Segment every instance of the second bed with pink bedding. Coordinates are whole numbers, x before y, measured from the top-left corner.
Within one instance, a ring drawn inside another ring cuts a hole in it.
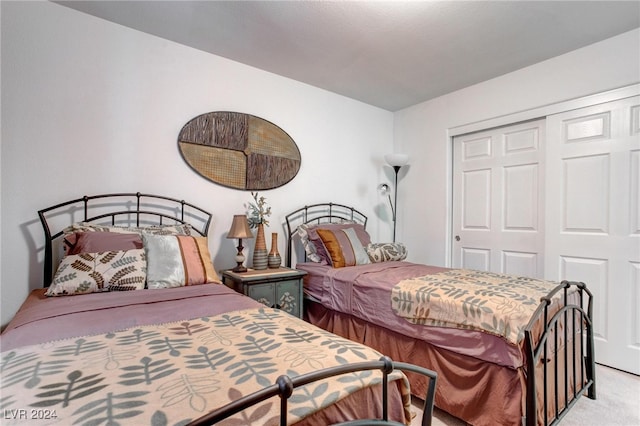
[[[354,208],[332,203],[306,206],[287,215],[288,242],[287,255],[290,263],[307,272],[304,281],[306,319],[319,327],[369,346],[393,358],[420,365],[438,372],[439,379],[435,405],[472,425],[545,425],[557,423],[583,392],[595,399],[595,387],[591,309],[591,295],[582,283],[557,283],[489,272],[458,270],[403,261],[406,251],[401,244],[373,244],[365,228],[367,218]],[[426,384],[420,377],[408,374],[415,395],[422,393]]]

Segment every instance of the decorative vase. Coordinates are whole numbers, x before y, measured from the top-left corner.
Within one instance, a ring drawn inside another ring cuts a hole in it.
[[[254,249],[253,258],[253,268],[257,270],[262,270],[267,268],[268,262],[268,253],[266,247],[266,242],[264,232],[264,226],[261,222],[258,226],[256,237],[256,241]]]
[[[277,244],[277,238],[278,234],[274,232],[272,235],[271,249],[268,255],[268,267],[274,269],[280,267],[281,261],[281,257],[278,251]]]

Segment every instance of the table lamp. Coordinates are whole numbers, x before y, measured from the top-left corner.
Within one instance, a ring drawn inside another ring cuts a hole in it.
[[[247,268],[243,265],[245,258],[243,251],[242,238],[253,238],[253,235],[250,229],[246,215],[234,215],[231,227],[226,237],[230,239],[236,238],[239,240],[237,248],[237,253],[235,257],[237,264],[238,265],[231,270],[234,272],[246,272]]]

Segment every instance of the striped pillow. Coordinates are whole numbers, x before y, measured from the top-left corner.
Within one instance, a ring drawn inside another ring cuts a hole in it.
[[[346,228],[333,230],[323,229],[318,229],[317,232],[331,261],[331,265],[336,268],[366,264],[370,263],[369,257],[363,246],[363,242],[361,241],[354,228]]]
[[[214,268],[208,248],[208,242],[206,237],[196,237],[180,235],[155,235],[143,232],[142,236],[147,258],[147,289],[158,289],[202,284],[215,282],[220,284],[220,280]]]
[[[325,246],[317,231],[320,230],[327,230],[331,231],[349,229],[353,230],[362,244],[366,245],[370,243],[370,237],[363,225],[355,223],[351,221],[346,221],[338,223],[325,223],[302,225],[298,228],[302,243],[305,248],[307,255],[307,259],[315,262],[331,264],[332,260],[326,251]]]

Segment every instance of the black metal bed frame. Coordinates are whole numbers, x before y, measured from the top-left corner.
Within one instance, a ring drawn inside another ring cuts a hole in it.
[[[585,391],[590,399],[596,399],[595,366],[593,324],[593,296],[584,283],[564,280],[544,297],[524,331],[525,335],[526,366],[528,372],[535,371],[536,364],[542,364],[543,374],[543,425],[557,424]],[[535,374],[527,374],[527,425],[536,425],[537,406]],[[553,314],[551,310],[553,297],[562,291],[562,307]],[[536,339],[533,329],[541,318],[544,322],[545,326],[541,335]],[[564,325],[563,329],[564,345],[558,341],[558,323],[562,320]],[[563,387],[559,389],[560,373],[558,363],[561,359],[564,363]],[[549,420],[548,416],[550,398],[553,398],[555,416]],[[554,354],[553,371],[549,373],[549,352]],[[553,395],[549,395],[547,384],[553,378],[554,388]],[[564,398],[564,408],[559,411],[560,399],[561,391]],[[580,333],[580,339],[576,338],[576,330],[583,330],[583,325],[587,333]],[[570,302],[570,298],[575,295],[579,298],[577,303]],[[578,367],[575,361],[577,354],[582,361]],[[569,364],[572,368],[571,381],[569,375]],[[573,384],[573,392],[570,392],[569,384]],[[569,337],[569,328],[573,333]],[[534,417],[530,423],[530,416]],[[585,298],[587,298],[585,311]],[[571,341],[572,345],[567,344]]]
[[[563,281],[543,298],[525,330],[526,373],[526,413],[522,423],[531,426],[538,426],[538,405],[536,397],[538,386],[542,386],[543,402],[543,425],[556,425],[585,392],[590,399],[596,399],[595,366],[593,324],[593,295],[582,282]],[[291,268],[294,242],[299,225],[305,224],[328,223],[349,220],[365,225],[368,217],[353,207],[332,203],[318,203],[299,208],[285,216],[287,236],[287,243],[285,264]],[[562,320],[566,326],[570,320],[573,333],[570,340],[568,327],[564,326],[564,342],[572,341],[572,345],[567,344],[561,345],[558,339],[558,323]],[[562,291],[561,307],[557,310],[552,311],[552,301],[555,295]],[[537,368],[542,368],[543,383],[538,384],[534,373]],[[548,406],[552,400],[555,404],[555,417],[548,418]],[[539,321],[543,321],[544,326],[541,334],[536,337],[534,330]],[[558,410],[560,395],[564,396],[564,409]],[[580,338],[576,338],[575,331],[585,326]],[[564,372],[559,371],[558,361],[564,361]],[[571,303],[570,297],[577,297],[578,303]],[[578,367],[575,360],[578,353],[581,361]],[[548,384],[553,380],[552,392],[548,391]],[[569,376],[569,364],[571,360],[572,381]],[[553,360],[546,357],[549,352],[554,354]],[[553,362],[552,372],[547,366]],[[574,391],[569,391],[571,383]],[[560,386],[561,378],[564,386]]]
[[[409,371],[429,377],[429,384],[424,401],[424,409],[421,426],[431,426],[437,376],[436,373],[425,368],[410,364],[392,361],[389,357],[383,356],[380,360],[357,363],[327,368],[298,376],[292,378],[286,375],[279,376],[273,385],[239,399],[225,406],[211,412],[191,422],[188,426],[198,426],[211,425],[221,421],[249,407],[275,396],[280,396],[280,426],[287,426],[287,403],[295,388],[303,386],[313,382],[344,374],[368,370],[380,370],[382,374],[382,419],[361,419],[343,422],[336,425],[347,426],[386,425],[402,425],[401,423],[390,421],[388,413],[388,377],[394,370]]]
[[[73,218],[77,213],[81,213],[81,218],[77,220],[68,220],[69,224],[76,222],[98,222],[104,219],[110,219],[110,225],[123,224],[139,227],[142,223],[163,225],[166,219],[172,224],[178,223],[191,225],[195,231],[206,237],[211,222],[212,214],[203,209],[185,201],[170,197],[136,192],[134,193],[117,193],[86,196],[57,204],[38,211],[38,215],[42,224],[45,235],[45,248],[43,286],[48,287],[53,277],[53,265],[54,259],[53,242],[63,236],[63,228],[52,233],[51,226],[51,218],[61,215],[67,215]],[[104,212],[106,208],[118,210]],[[94,211],[100,213],[94,215]]]

